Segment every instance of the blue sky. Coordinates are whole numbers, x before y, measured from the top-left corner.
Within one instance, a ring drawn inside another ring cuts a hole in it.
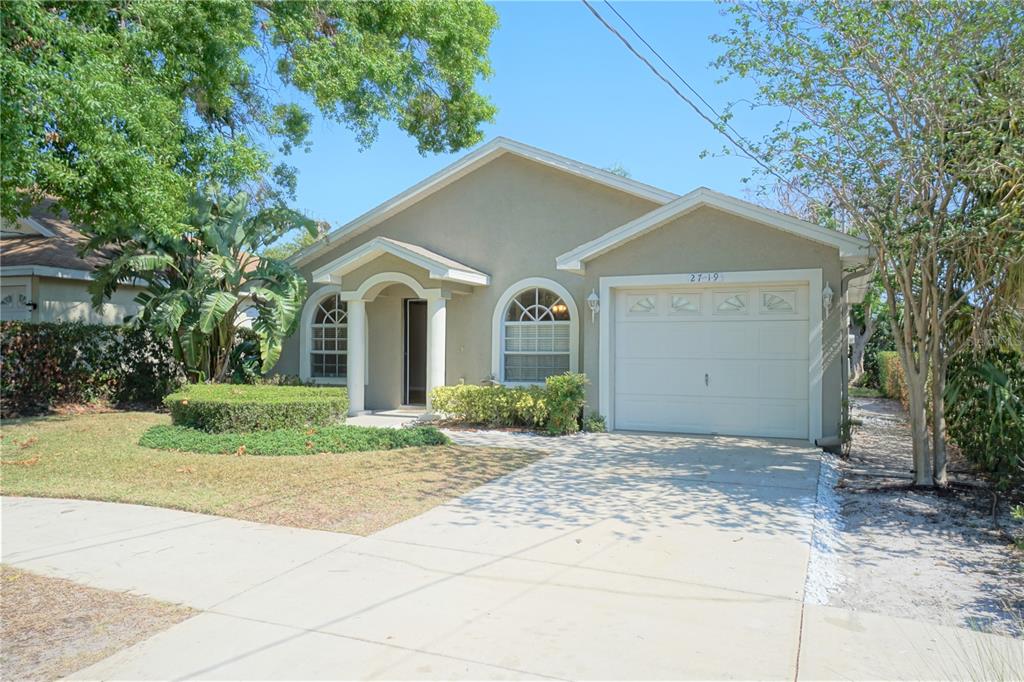
[[[751,162],[736,158],[699,158],[703,149],[718,151],[725,142],[640,62],[578,2],[498,2],[500,26],[492,38],[491,59],[494,75],[481,86],[499,108],[494,123],[484,127],[485,140],[501,134],[599,167],[621,164],[638,180],[681,193],[701,185],[743,197],[746,186],[740,180],[750,174]],[[310,153],[296,152],[288,160],[300,169],[296,207],[315,218],[339,226],[465,154],[420,156],[412,139],[391,125],[382,126],[379,138],[371,148],[360,152],[351,132],[339,124],[318,119],[313,125]],[[674,67],[715,107],[752,95],[752,85],[743,82],[715,83],[720,75],[707,65],[721,50],[707,36],[728,30],[732,20],[721,15],[722,6],[711,3],[649,3],[615,2],[615,6]],[[756,137],[774,122],[764,115],[738,111],[737,125],[744,134]],[[614,16],[600,0],[592,4],[610,19]]]

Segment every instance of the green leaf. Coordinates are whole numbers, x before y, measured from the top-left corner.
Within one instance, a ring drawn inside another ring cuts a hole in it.
[[[214,329],[234,307],[238,300],[235,294],[223,291],[217,291],[209,294],[205,297],[200,307],[199,328],[205,334],[211,333]]]

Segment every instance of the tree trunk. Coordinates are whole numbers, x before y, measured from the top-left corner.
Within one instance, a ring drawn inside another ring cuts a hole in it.
[[[851,331],[854,337],[851,353],[851,373],[850,382],[856,384],[864,374],[865,370],[864,365],[866,345],[870,340],[875,330],[876,322],[871,313],[871,308],[870,304],[864,304],[863,312],[865,320],[864,328],[859,328],[851,323]]]
[[[948,483],[946,430],[944,396],[944,391],[946,379],[946,363],[941,359],[936,357],[933,361],[932,374],[932,441],[933,463],[933,481],[936,485],[945,487]]]
[[[928,406],[927,399],[927,358],[914,358],[908,349],[900,347],[901,356],[908,393],[908,409],[911,425],[914,477],[914,485],[927,486],[933,485],[932,476],[931,458],[929,454],[929,437],[927,419]]]

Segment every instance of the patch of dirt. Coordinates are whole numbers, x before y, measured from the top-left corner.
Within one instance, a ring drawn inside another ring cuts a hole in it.
[[[61,678],[107,657],[193,615],[194,611],[187,607],[169,604],[133,595],[86,587],[70,581],[38,575],[3,565],[0,569],[0,649],[0,678],[6,681],[21,680],[53,680]]]
[[[864,423],[855,430],[851,457],[839,461],[840,479],[836,487],[841,515],[839,559],[843,582],[829,598],[829,603],[856,610],[872,611],[948,625],[968,627],[998,634],[1024,637],[1024,553],[1014,548],[1008,536],[1024,532],[1021,522],[1012,519],[1005,506],[995,527],[991,515],[991,494],[984,482],[971,474],[965,462],[954,454],[951,458],[952,486],[943,492],[911,487],[912,466],[909,424],[898,402],[884,399],[853,399],[853,416]]]

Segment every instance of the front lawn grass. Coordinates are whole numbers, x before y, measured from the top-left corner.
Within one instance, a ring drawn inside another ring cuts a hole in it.
[[[214,455],[151,449],[138,444],[143,433],[153,426],[169,425],[169,416],[150,412],[119,412],[49,417],[7,421],[0,425],[0,491],[5,495],[76,498],[144,504],[276,524],[360,534],[371,533],[411,517],[540,458],[541,453],[449,445],[291,457],[269,457],[244,454]]]
[[[450,444],[448,437],[434,427],[419,427],[398,429],[340,425],[320,428],[296,429],[281,429],[273,431],[259,431],[241,434],[231,433],[212,433],[175,425],[157,425],[146,431],[140,439],[140,445],[152,448],[211,454],[288,455],[302,455],[395,449],[400,448]]]

